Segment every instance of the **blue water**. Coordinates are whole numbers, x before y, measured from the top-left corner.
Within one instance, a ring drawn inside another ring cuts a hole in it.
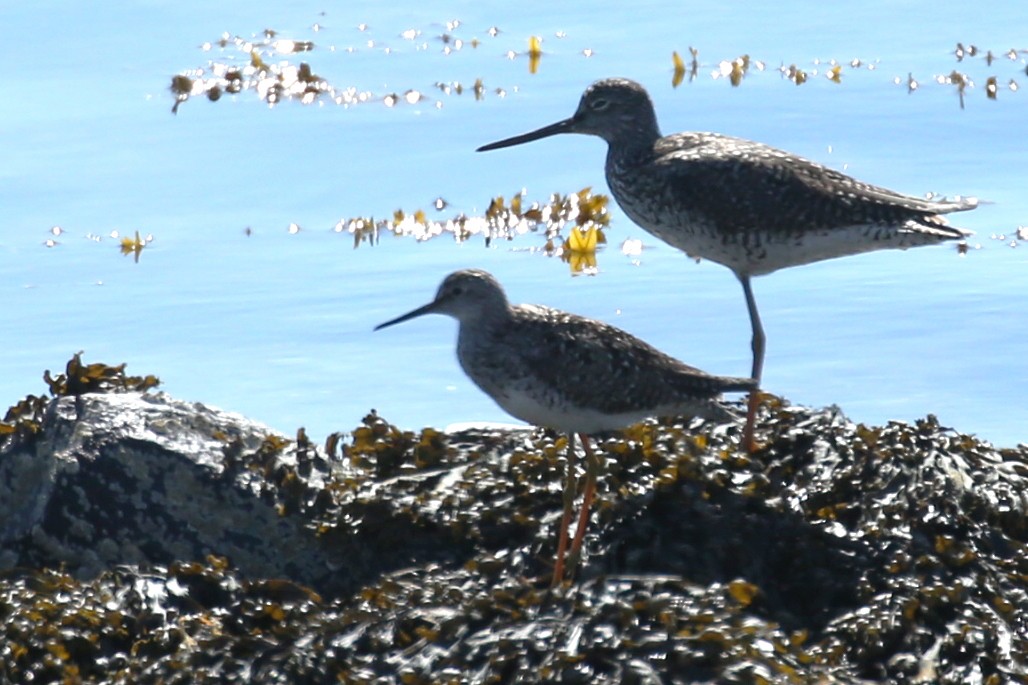
[[[950,246],[865,255],[783,271],[754,281],[768,339],[764,386],[800,404],[837,404],[854,419],[872,423],[937,414],[944,423],[1006,445],[1028,440],[1028,317],[1028,244],[1009,245],[1017,228],[1028,223],[1025,52],[1010,61],[1003,52],[1028,46],[1020,3],[794,3],[750,9],[706,3],[592,3],[589,11],[553,3],[349,3],[343,4],[151,2],[101,12],[71,1],[0,5],[6,40],[5,101],[0,108],[0,207],[0,286],[4,294],[5,352],[0,359],[0,405],[43,390],[41,371],[59,368],[78,349],[87,361],[128,362],[128,372],[157,374],[167,392],[249,415],[289,434],[303,424],[314,439],[353,427],[371,407],[405,428],[507,418],[462,375],[453,354],[455,322],[433,316],[373,334],[372,326],[429,300],[444,274],[471,265],[495,272],[513,300],[544,303],[609,321],[710,372],[743,375],[750,369],[749,327],[740,287],[722,266],[694,262],[642,232],[614,207],[598,276],[571,277],[565,264],[540,254],[537,235],[497,244],[385,237],[377,247],[352,249],[352,237],[331,230],[339,219],[423,209],[432,217],[482,214],[492,197],[527,188],[529,200],[591,187],[604,193],[602,141],[569,136],[479,155],[476,146],[569,116],[586,84],[601,76],[628,75],[650,88],[664,131],[712,130],[764,141],[904,192],[975,195],[990,202],[953,220],[976,233],[966,257]],[[200,49],[223,34],[252,36],[267,28],[317,45],[311,53],[265,58],[308,63],[336,87],[353,86],[380,96],[416,89],[427,97],[416,105],[264,105],[252,93],[189,101],[171,115],[170,76],[220,60],[246,61],[238,52]],[[747,54],[757,62],[740,88],[711,77],[719,63]],[[689,45],[699,49],[699,77],[672,89],[672,50],[688,58]],[[117,237],[136,232],[154,237],[135,262],[119,253]],[[433,84],[457,81],[468,87],[481,77],[486,97],[443,95]],[[957,69],[974,79],[961,110],[955,87],[934,80]],[[464,49],[445,55],[438,37],[455,18]],[[530,35],[544,39],[539,71],[531,76],[524,53]],[[981,56],[955,61],[957,41],[998,54],[991,67]],[[777,72],[792,63],[807,71],[811,80],[797,87]],[[647,248],[637,259],[619,253],[625,238],[641,239]],[[824,78],[825,61],[844,63],[840,85]],[[995,102],[985,98],[985,79],[995,75],[1000,87]],[[437,196],[450,204],[441,214],[430,207]],[[413,42],[400,36],[407,28],[422,32]],[[908,94],[909,75],[920,85]]]

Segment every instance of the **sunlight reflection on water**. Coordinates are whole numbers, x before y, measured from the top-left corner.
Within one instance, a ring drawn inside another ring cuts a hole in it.
[[[492,198],[526,189],[531,199],[590,187],[606,193],[601,141],[567,136],[490,154],[474,154],[476,146],[569,116],[584,86],[599,76],[625,75],[647,84],[665,130],[714,130],[767,142],[903,192],[975,195],[992,202],[958,218],[983,247],[962,258],[948,247],[869,255],[780,272],[754,282],[768,336],[765,385],[798,404],[839,404],[852,418],[875,423],[936,413],[946,423],[1008,445],[1025,439],[1027,246],[1007,247],[1026,218],[1022,91],[1011,91],[1010,80],[1024,84],[1024,55],[1003,62],[1014,41],[1015,18],[954,7],[930,16],[885,4],[825,8],[815,3],[738,13],[710,6],[683,16],[676,2],[645,12],[620,12],[612,2],[586,14],[550,4],[500,10],[455,3],[451,10],[360,4],[351,13],[249,3],[201,10],[194,3],[154,4],[108,22],[68,3],[67,22],[38,33],[38,11],[27,5],[0,10],[9,34],[34,36],[37,73],[11,74],[10,89],[23,95],[0,115],[6,148],[0,233],[9,340],[0,386],[4,403],[44,390],[39,376],[81,349],[86,361],[129,362],[129,373],[159,375],[170,393],[245,413],[289,433],[304,424],[313,438],[352,428],[371,407],[405,428],[508,418],[464,378],[453,356],[455,324],[439,316],[373,336],[371,326],[428,300],[445,273],[469,265],[494,271],[514,301],[540,302],[610,321],[695,365],[718,373],[743,374],[749,365],[749,330],[742,296],[730,272],[710,263],[697,265],[633,226],[615,206],[596,277],[569,278],[566,264],[541,254],[544,236],[529,234],[509,243],[383,237],[378,246],[353,249],[353,237],[333,231],[339,221],[423,210],[431,218],[483,214]],[[200,47],[224,33],[252,38],[268,26],[279,30],[276,41],[313,41],[313,51],[266,58],[310,63],[313,72],[339,87],[368,94],[358,107],[280,102],[273,110],[251,93],[189,100],[172,116],[171,75],[206,65],[219,51]],[[745,53],[765,64],[763,71],[748,70],[738,89],[711,75]],[[690,45],[698,49],[698,77],[674,90],[672,50],[687,57]],[[978,55],[957,63],[953,47],[973,34],[999,56],[990,66]],[[132,262],[112,233],[153,237]],[[961,111],[953,83],[939,83],[955,70],[974,77]],[[85,53],[110,76],[83,84],[81,58]],[[528,75],[529,37],[542,37],[538,75]],[[995,73],[999,86],[995,102],[985,96],[985,80]],[[792,65],[809,75],[801,87],[786,79]],[[141,40],[129,61],[121,35]],[[839,84],[828,79],[832,58],[842,67]],[[461,50],[439,37],[459,33]]]

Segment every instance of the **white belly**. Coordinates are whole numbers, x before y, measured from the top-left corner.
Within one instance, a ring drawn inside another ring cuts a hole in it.
[[[687,224],[683,222],[674,226],[658,225],[648,217],[636,214],[625,207],[626,213],[640,226],[656,237],[693,258],[710,260],[727,267],[738,274],[757,276],[771,273],[780,269],[883,249],[903,249],[942,242],[945,238],[922,232],[914,221],[902,227],[865,224],[803,231],[769,233],[757,230],[726,235],[717,233],[713,225],[701,218]]]

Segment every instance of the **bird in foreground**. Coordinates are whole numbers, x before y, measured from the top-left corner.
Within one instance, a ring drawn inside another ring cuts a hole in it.
[[[578,559],[585,532],[599,466],[588,441],[589,434],[622,429],[648,417],[689,415],[720,421],[737,421],[735,414],[718,400],[722,392],[752,390],[756,384],[752,379],[714,376],[680,362],[621,329],[596,320],[542,306],[525,304],[512,306],[494,276],[482,270],[460,270],[445,277],[432,302],[377,326],[375,331],[430,313],[446,314],[459,320],[457,355],[463,369],[473,382],[509,414],[530,424],[554,429],[569,435],[563,511],[552,584],[562,583],[575,480],[573,476],[574,436],[579,435],[588,463],[582,508],[571,550],[571,559]]]
[[[651,234],[692,257],[708,259],[732,269],[743,287],[752,329],[752,376],[759,385],[763,369],[765,338],[750,279],[787,267],[887,248],[905,248],[962,239],[972,232],[949,226],[942,214],[973,209],[978,203],[972,198],[943,201],[919,199],[865,183],[816,163],[758,142],[713,133],[687,132],[661,136],[651,98],[642,86],[628,79],[604,79],[589,85],[572,117],[540,129],[479,147],[478,152],[507,147],[562,133],[597,135],[607,141],[606,180],[616,201],[629,218]],[[756,390],[750,394],[744,438],[745,449],[752,451],[754,421],[759,397]]]

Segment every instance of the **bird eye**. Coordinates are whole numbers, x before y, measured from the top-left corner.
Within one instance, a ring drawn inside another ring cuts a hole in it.
[[[609,100],[602,98],[592,100],[591,107],[594,111],[602,111],[608,108],[610,103]]]

